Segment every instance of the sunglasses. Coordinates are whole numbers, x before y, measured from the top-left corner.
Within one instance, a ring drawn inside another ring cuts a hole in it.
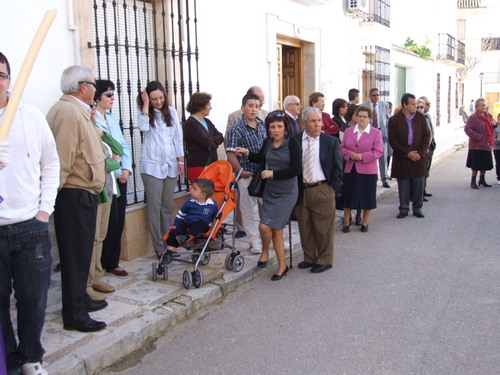
[[[96,83],[88,81],[79,81],[78,84],[85,84],[83,83],[94,86],[95,89],[96,87]]]
[[[424,106],[418,106],[415,108],[420,109],[424,109]]]
[[[284,111],[276,110],[277,111],[273,111],[268,114],[268,117],[272,117],[283,118],[285,117],[285,113]]]
[[[110,92],[112,93],[103,93],[102,95],[107,97],[110,98],[114,97],[114,93]]]

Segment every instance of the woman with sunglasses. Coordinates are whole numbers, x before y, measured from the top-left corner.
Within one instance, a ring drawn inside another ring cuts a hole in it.
[[[344,217],[343,232],[347,234],[350,230],[351,220],[351,211],[354,209],[363,212],[361,223],[361,232],[368,232],[368,221],[372,210],[376,208],[376,189],[378,166],[378,159],[383,155],[383,147],[382,132],[378,129],[371,126],[370,122],[372,115],[372,111],[370,107],[366,106],[360,106],[356,109],[357,123],[355,126],[347,128],[344,133],[343,140],[341,144],[341,152],[345,161],[344,174],[343,196],[344,200]]]
[[[290,270],[286,264],[284,247],[283,230],[297,201],[298,193],[297,176],[301,173],[302,162],[300,146],[294,137],[290,137],[290,130],[283,111],[273,111],[266,116],[265,124],[268,137],[263,143],[259,153],[250,153],[247,149],[238,147],[234,150],[239,154],[248,156],[250,161],[265,163],[265,168],[262,172],[261,177],[266,180],[263,196],[262,213],[259,228],[262,241],[262,252],[257,264],[260,269],[266,267],[269,257],[269,247],[272,240],[278,261],[278,271],[271,277],[273,281],[279,280]]]
[[[117,276],[128,276],[127,272],[119,266],[119,262],[121,250],[121,240],[124,227],[126,206],[127,204],[127,184],[128,178],[132,170],[132,166],[130,148],[125,140],[120,126],[118,117],[111,112],[115,99],[115,86],[113,82],[109,80],[96,80],[96,89],[95,98],[96,106],[95,123],[100,129],[109,134],[120,143],[123,149],[123,154],[121,157],[121,168],[114,171],[115,177],[118,183],[119,194],[111,203],[107,233],[103,243],[101,259],[102,269]]]
[[[347,113],[348,106],[348,102],[342,98],[338,98],[333,101],[332,105],[332,109],[333,121],[338,125],[340,129],[344,129],[348,126],[345,117]]]

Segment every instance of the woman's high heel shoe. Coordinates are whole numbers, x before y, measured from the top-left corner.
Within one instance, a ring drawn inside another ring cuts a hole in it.
[[[267,265],[267,261],[258,261],[257,264],[258,267],[261,268],[265,268]]]
[[[289,270],[289,268],[287,265],[286,268],[282,273],[281,275],[277,274],[274,274],[271,279],[272,281],[276,281],[281,279],[282,277],[286,275]]]

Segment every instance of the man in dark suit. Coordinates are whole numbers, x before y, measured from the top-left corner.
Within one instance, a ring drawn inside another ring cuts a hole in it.
[[[389,117],[389,111],[387,103],[379,100],[380,98],[380,92],[376,87],[369,90],[369,101],[362,103],[363,106],[369,106],[372,110],[373,114],[370,125],[374,127],[380,129],[382,133],[384,146],[384,154],[379,159],[379,170],[383,188],[390,188],[388,181],[387,171],[388,167],[387,161],[387,157],[392,155],[392,151],[388,145],[388,130],[387,121]]]
[[[390,118],[389,123],[389,144],[394,149],[391,176],[397,178],[400,204],[398,218],[404,218],[408,215],[409,209],[409,201],[413,201],[413,215],[419,218],[423,218],[422,207],[423,203],[424,183],[426,172],[426,156],[431,137],[430,131],[425,116],[421,113],[417,112],[416,105],[416,99],[414,95],[406,92],[401,99],[402,110]]]
[[[335,191],[340,191],[342,184],[342,161],[339,140],[321,132],[322,122],[322,113],[318,108],[308,107],[303,110],[302,119],[306,129],[295,136],[301,145],[303,164],[303,171],[298,177],[299,193],[298,204],[296,209],[302,248],[304,253],[304,260],[297,265],[301,269],[311,268],[311,272],[320,273],[332,268],[335,226]]]
[[[300,99],[294,95],[290,95],[284,98],[283,107],[285,111],[286,117],[291,133],[291,135],[295,135],[301,132],[301,127],[300,116],[301,108]]]

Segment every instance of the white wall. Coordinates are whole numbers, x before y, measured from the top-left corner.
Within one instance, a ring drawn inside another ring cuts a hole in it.
[[[23,100],[36,106],[46,113],[61,94],[59,83],[62,71],[67,67],[75,63],[71,31],[68,30],[68,21],[65,0],[30,0],[10,2],[8,9],[4,3],[0,24],[0,35],[2,35],[2,43],[0,43],[0,49],[9,60],[12,72],[12,87],[17,76],[33,38],[47,10],[58,9],[58,13],[40,50],[24,92]]]

